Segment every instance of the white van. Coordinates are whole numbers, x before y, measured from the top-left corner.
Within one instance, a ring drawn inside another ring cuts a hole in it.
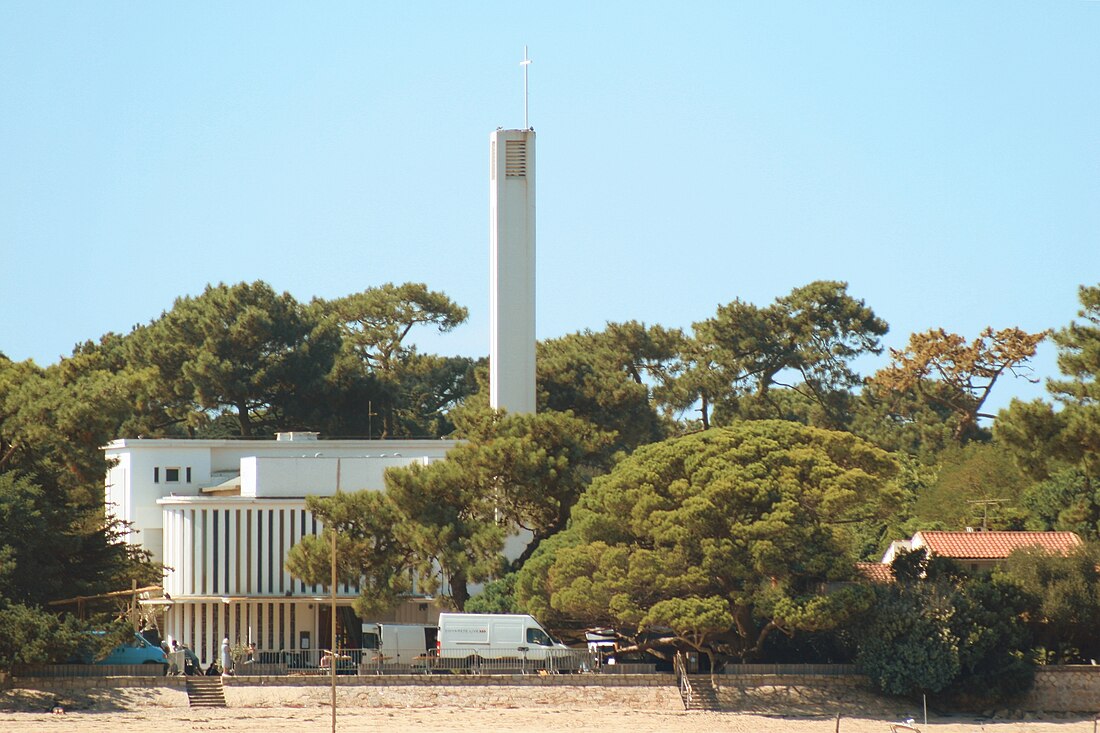
[[[464,658],[476,655],[486,659],[517,659],[540,660],[559,657],[570,650],[548,634],[532,616],[524,614],[497,614],[441,613],[439,619],[437,643],[439,658]]]
[[[363,648],[374,651],[373,658],[369,659],[364,655],[364,662],[395,664],[412,664],[423,661],[430,652],[435,650],[437,629],[435,626],[416,624],[377,623],[362,623]]]

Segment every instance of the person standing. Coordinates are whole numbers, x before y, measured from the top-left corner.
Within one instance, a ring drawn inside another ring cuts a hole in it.
[[[223,675],[230,674],[231,670],[231,664],[230,645],[227,637],[223,639],[221,647],[221,661],[222,673]]]

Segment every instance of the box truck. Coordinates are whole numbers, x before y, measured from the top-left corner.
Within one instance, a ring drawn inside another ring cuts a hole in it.
[[[524,614],[498,614],[442,613],[439,618],[438,637],[438,656],[442,658],[463,658],[475,655],[487,659],[518,659],[537,660],[556,659],[569,654],[570,650],[548,634],[532,616]]]

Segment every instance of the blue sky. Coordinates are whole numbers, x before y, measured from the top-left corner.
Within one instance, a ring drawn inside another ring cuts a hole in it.
[[[301,299],[338,297],[386,282],[423,281],[471,309],[470,323],[443,337],[420,336],[425,350],[475,356],[487,353],[487,157],[490,130],[523,125],[521,54],[530,46],[530,120],[538,134],[538,335],[543,339],[628,318],[684,328],[737,297],[763,305],[814,279],[841,279],[892,325],[886,344],[901,347],[911,332],[940,326],[972,338],[985,326],[1038,329],[1064,327],[1075,315],[1077,285],[1100,283],[1100,42],[1100,2],[1083,2],[591,3],[48,3],[7,1],[0,9],[0,352],[51,364],[82,341],[147,322],[208,283],[263,279]],[[995,403],[1043,392],[1019,383],[1000,387]],[[1040,377],[1055,374],[1054,349],[1047,346],[1035,363]]]

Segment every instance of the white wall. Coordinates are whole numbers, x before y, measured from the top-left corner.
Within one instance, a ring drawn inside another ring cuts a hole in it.
[[[222,471],[240,472],[242,459],[253,457],[313,457],[321,453],[326,460],[337,457],[356,458],[372,455],[383,464],[383,469],[351,468],[352,473],[345,473],[343,487],[350,491],[359,488],[381,488],[382,484],[371,471],[379,472],[389,465],[407,465],[415,460],[438,460],[458,443],[447,440],[362,441],[317,441],[142,439],[115,440],[105,448],[106,457],[119,463],[107,473],[105,491],[108,510],[118,519],[131,523],[139,533],[128,535],[128,541],[146,545],[147,530],[162,529],[162,515],[157,500],[171,496],[201,496],[201,488],[212,485],[211,473]],[[323,478],[324,469],[301,469],[299,486],[292,488],[273,470],[265,472],[253,486],[253,495],[300,496],[313,492],[302,487]],[[180,468],[180,481],[173,484],[167,481],[166,468]],[[273,481],[273,494],[263,494],[263,481]],[[335,472],[332,468],[332,481],[317,485],[335,487]],[[159,482],[154,481],[154,469],[159,469]],[[191,468],[191,482],[187,481],[187,468]],[[146,546],[158,554],[161,548]],[[384,453],[387,459],[376,458]]]
[[[285,560],[290,551],[303,537],[320,533],[324,528],[305,507],[304,499],[242,499],[234,497],[194,499],[178,497],[163,499],[165,563],[171,568],[165,578],[164,588],[173,598],[182,599],[191,596],[208,597],[314,595],[322,591],[321,586],[307,586],[291,577],[285,568]],[[338,594],[353,598],[359,590],[352,585],[341,584]]]
[[[262,457],[253,456],[241,459],[241,497],[299,497],[307,495],[333,495],[337,487],[337,469],[339,465],[341,491],[380,490],[384,489],[384,472],[387,468],[407,466],[414,462],[425,463],[428,459],[421,457],[412,459],[401,456],[373,457]]]

